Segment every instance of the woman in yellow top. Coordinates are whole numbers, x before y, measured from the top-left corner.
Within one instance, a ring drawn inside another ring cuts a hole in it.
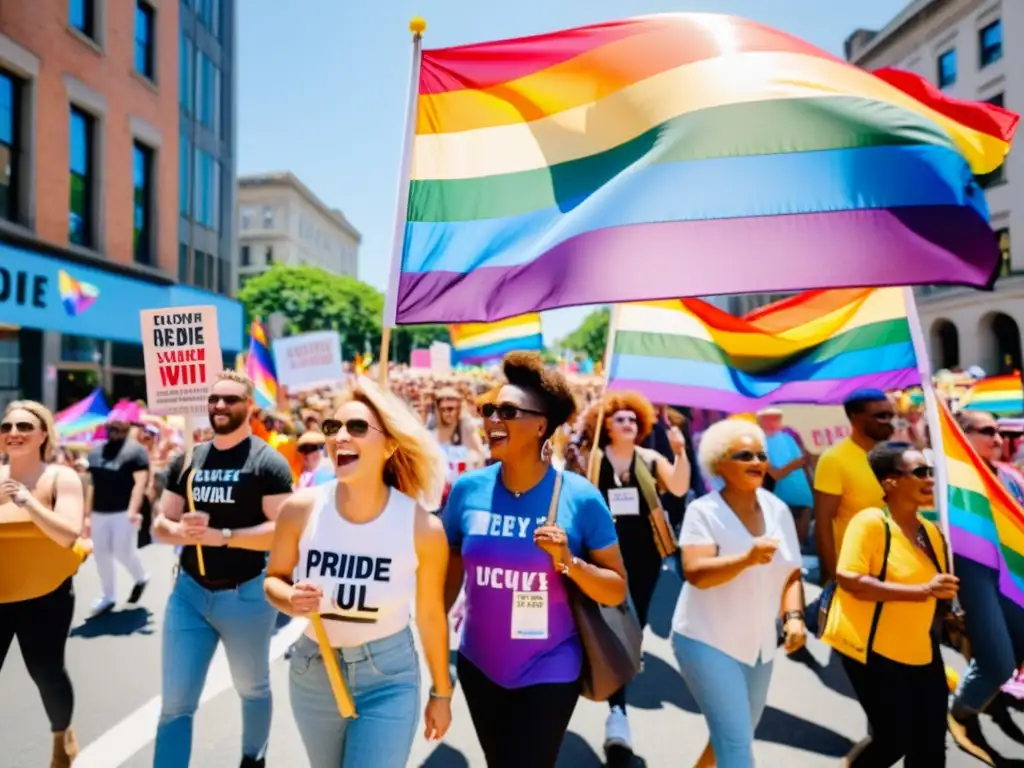
[[[83,552],[77,542],[83,526],[84,503],[83,484],[74,469],[55,463],[54,422],[52,414],[41,404],[29,401],[14,401],[7,406],[0,421],[0,451],[8,460],[0,469],[0,667],[16,635],[28,671],[39,690],[53,733],[53,753],[51,768],[70,766],[79,749],[70,725],[74,701],[73,690],[65,666],[65,647],[71,624],[74,606],[72,578],[82,561]]]
[[[948,573],[946,544],[938,528],[917,514],[933,505],[933,470],[922,453],[909,443],[888,442],[877,445],[869,454],[869,465],[883,488],[886,509],[865,509],[852,518],[843,540],[837,566],[837,588],[829,610],[822,639],[840,653],[842,663],[872,729],[870,744],[849,765],[853,768],[887,768],[904,759],[906,768],[941,768],[945,765],[946,677],[939,649],[937,620],[947,608],[942,604],[957,595],[958,579]]]

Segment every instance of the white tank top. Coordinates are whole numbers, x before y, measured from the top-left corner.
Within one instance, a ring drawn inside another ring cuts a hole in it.
[[[318,487],[316,500],[299,543],[299,561],[295,575],[296,580],[307,580],[318,584],[324,591],[320,612],[332,646],[338,648],[358,646],[396,633],[410,625],[410,602],[414,595],[418,562],[415,545],[415,501],[393,488],[383,512],[372,522],[357,525],[344,519],[335,506],[337,480]],[[305,633],[312,639],[316,639],[311,625]]]

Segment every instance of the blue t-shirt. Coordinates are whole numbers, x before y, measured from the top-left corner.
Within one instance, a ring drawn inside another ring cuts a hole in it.
[[[801,467],[775,483],[774,493],[790,507],[813,507],[813,493],[806,473]],[[771,465],[780,469],[795,459],[803,456],[803,451],[793,436],[782,429],[767,438],[766,448]]]
[[[551,557],[533,542],[534,530],[546,521],[557,472],[552,468],[538,485],[517,499],[500,481],[500,464],[462,475],[453,486],[444,512],[444,522],[450,545],[460,548],[466,575],[466,610],[460,652],[494,682],[508,689],[543,683],[571,682],[580,676],[582,655],[564,577],[555,570]],[[586,559],[586,554],[618,543],[612,516],[600,492],[582,476],[565,471],[558,505],[557,522],[566,532],[570,549],[574,555]],[[512,614],[516,592],[546,592],[547,601],[547,637],[513,639]]]

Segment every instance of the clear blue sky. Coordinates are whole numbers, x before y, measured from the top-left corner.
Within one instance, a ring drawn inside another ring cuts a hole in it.
[[[513,0],[507,3],[482,0],[381,0],[360,3],[348,0],[238,0],[239,173],[291,170],[331,207],[339,207],[364,235],[359,258],[359,278],[382,289],[386,282],[396,203],[397,176],[409,79],[410,41],[408,20],[418,14],[428,22],[424,47],[441,47],[532,34],[636,15],[676,11],[712,11],[753,18],[796,35],[841,56],[844,37],[857,27],[880,28],[896,15],[908,0],[624,0]],[[545,336],[549,342],[570,332],[588,311],[583,307],[545,313]]]

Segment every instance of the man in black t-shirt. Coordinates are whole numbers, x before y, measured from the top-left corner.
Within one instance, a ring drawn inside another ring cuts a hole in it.
[[[177,457],[168,468],[167,487],[159,502],[154,536],[162,542],[183,546],[178,574],[168,602],[164,624],[162,702],[155,747],[155,768],[188,768],[191,752],[192,722],[217,643],[223,641],[234,683],[243,703],[242,768],[263,766],[270,728],[271,708],[269,649],[277,614],[263,594],[264,571],[280,505],[292,490],[293,479],[287,461],[262,440],[253,436],[248,423],[254,406],[252,380],[234,371],[223,371],[211,389],[208,413],[215,434],[212,442],[196,446],[192,453]],[[201,546],[205,574],[200,571],[197,545]],[[190,489],[195,511],[190,511],[185,499]]]
[[[85,535],[93,540],[93,552],[100,578],[102,595],[92,606],[90,614],[96,616],[112,609],[116,601],[114,560],[120,562],[134,578],[134,584],[128,603],[137,603],[147,583],[148,577],[137,551],[137,531],[142,519],[141,511],[149,478],[150,465],[148,453],[139,443],[128,438],[130,425],[116,417],[106,424],[107,440],[93,448],[88,455],[88,465],[91,483],[87,492]]]

